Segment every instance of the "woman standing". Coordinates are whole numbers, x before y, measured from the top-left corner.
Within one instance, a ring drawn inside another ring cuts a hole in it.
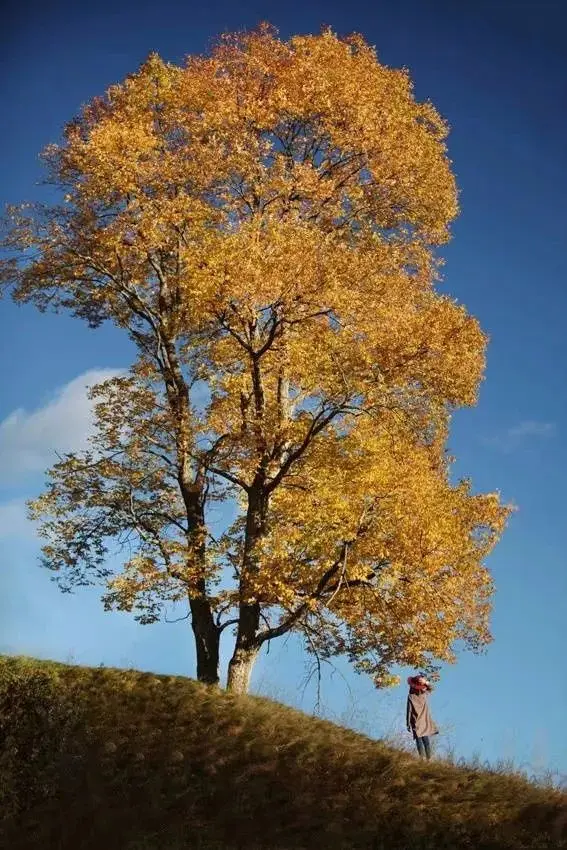
[[[408,677],[408,683],[410,688],[407,701],[406,722],[408,732],[412,733],[415,741],[420,758],[431,759],[431,746],[430,737],[437,734],[439,730],[433,720],[430,711],[427,698],[433,689],[431,685],[423,675]]]

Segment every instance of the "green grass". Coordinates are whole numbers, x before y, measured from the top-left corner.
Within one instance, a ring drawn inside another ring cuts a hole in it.
[[[188,679],[109,669],[91,669],[31,660],[0,658],[0,847],[57,850],[178,850],[182,848],[268,850],[373,848],[377,850],[461,850],[526,850],[567,848],[567,797],[561,791],[540,787],[516,775],[455,766],[444,762],[421,763],[413,756],[323,720],[318,720],[266,699],[234,696]]]

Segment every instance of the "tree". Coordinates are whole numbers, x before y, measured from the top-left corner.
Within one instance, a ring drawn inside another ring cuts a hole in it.
[[[444,243],[457,210],[456,189],[445,147],[447,128],[431,104],[416,102],[407,73],[386,68],[360,36],[340,39],[330,32],[283,41],[266,25],[256,32],[224,36],[209,54],[176,68],[152,54],[138,72],[90,103],[45,155],[52,181],[65,194],[58,206],[12,209],[7,244],[17,256],[4,264],[3,277],[18,301],[69,311],[95,328],[108,319],[129,334],[139,354],[130,374],[95,388],[96,422],[89,452],[66,456],[52,468],[47,490],[31,509],[43,522],[45,564],[58,572],[64,588],[103,580],[106,605],[134,611],[144,623],[157,618],[166,600],[188,597],[201,681],[218,682],[219,635],[230,625],[236,629],[227,687],[244,692],[262,644],[294,629],[318,657],[344,654],[384,685],[395,662],[431,668],[440,660],[451,660],[459,638],[474,648],[486,645],[492,583],[483,561],[498,539],[508,513],[496,494],[474,495],[468,482],[452,483],[446,445],[451,410],[474,402],[484,367],[485,338],[474,317],[435,288],[440,275],[436,247]],[[236,519],[218,539],[211,534],[211,513],[217,505],[235,506]],[[106,555],[116,539],[131,551],[118,574],[111,573]]]

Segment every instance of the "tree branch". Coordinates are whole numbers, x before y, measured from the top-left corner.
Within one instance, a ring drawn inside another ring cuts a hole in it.
[[[228,332],[248,354],[253,354],[253,350],[251,345],[237,332],[234,329],[228,322],[225,313],[217,314],[215,316],[222,328]]]
[[[341,553],[334,563],[330,566],[320,579],[314,592],[310,594],[306,601],[302,603],[281,623],[277,626],[266,630],[258,634],[257,639],[259,645],[268,640],[281,636],[291,629],[296,622],[300,619],[305,612],[309,610],[309,603],[320,598],[327,584],[333,577],[336,573],[346,555],[346,550],[349,544],[345,542],[341,548]]]
[[[241,479],[219,468],[215,467],[207,466],[207,470],[212,473],[220,476],[224,478],[237,486],[241,487],[245,492],[249,492],[250,486]]]
[[[319,433],[337,416],[342,412],[340,407],[336,407],[329,413],[324,416],[321,410],[314,418],[302,442],[294,450],[290,452],[278,471],[275,476],[271,479],[267,485],[267,492],[270,493],[279,485],[291,467],[303,454],[314,438]]]
[[[165,614],[164,618],[165,622],[169,624],[171,624],[186,620],[190,617],[191,612],[189,610],[186,615],[183,616],[172,620],[169,620]]]
[[[219,634],[223,632],[226,628],[232,625],[236,625],[240,622],[238,618],[234,618],[227,621],[220,625],[217,625],[218,630]]]

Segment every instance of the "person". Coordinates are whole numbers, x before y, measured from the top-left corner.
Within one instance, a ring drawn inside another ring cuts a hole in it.
[[[431,756],[431,737],[438,734],[438,729],[432,718],[428,703],[428,695],[434,689],[423,675],[408,677],[408,683],[410,688],[407,700],[406,719],[407,730],[413,735],[420,758],[429,760]]]

